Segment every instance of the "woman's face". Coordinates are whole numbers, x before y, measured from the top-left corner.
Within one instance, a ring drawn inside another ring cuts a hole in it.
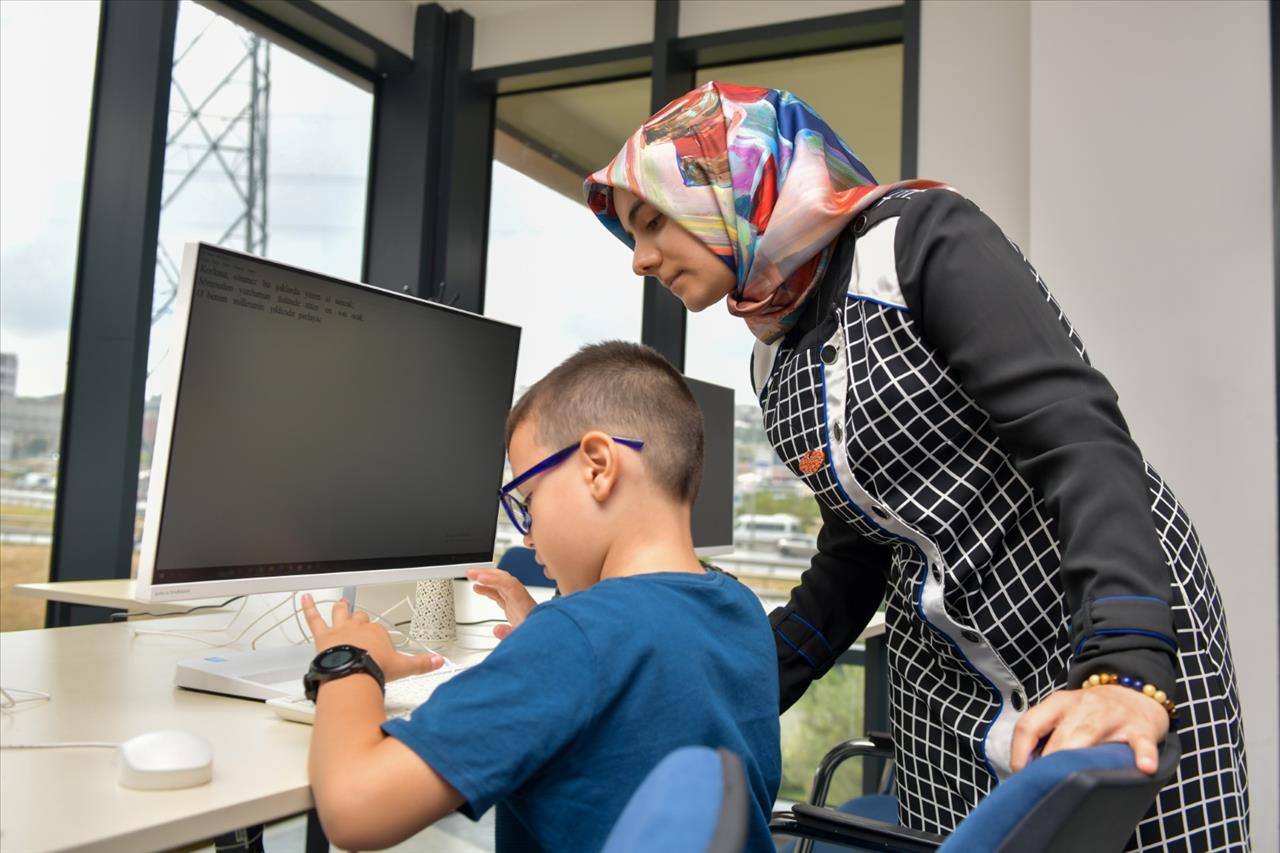
[[[699,312],[725,298],[735,287],[736,277],[733,271],[697,238],[656,208],[623,189],[613,188],[614,208],[623,227],[634,238],[633,270],[638,275],[655,277],[691,311]]]

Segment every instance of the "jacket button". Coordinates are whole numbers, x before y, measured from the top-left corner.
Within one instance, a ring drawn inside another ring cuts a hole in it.
[[[828,344],[823,347],[821,351],[821,358],[824,363],[829,366],[835,364],[837,357],[837,353],[836,348],[832,345]]]
[[[867,218],[865,214],[859,214],[855,219],[853,224],[855,235],[860,235],[865,232],[867,225]]]
[[[1011,705],[1015,711],[1020,712],[1026,707],[1026,700],[1022,690],[1015,690],[1011,696]]]
[[[962,638],[971,643],[980,643],[982,639],[980,635],[976,632],[971,630],[966,629],[961,631]]]

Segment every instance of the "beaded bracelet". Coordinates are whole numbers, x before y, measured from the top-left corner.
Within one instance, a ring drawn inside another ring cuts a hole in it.
[[[1127,676],[1120,676],[1114,673],[1103,673],[1089,676],[1081,685],[1082,689],[1100,685],[1115,684],[1133,689],[1163,705],[1171,720],[1177,720],[1176,705],[1167,695],[1164,691],[1149,683],[1144,684],[1141,680]]]

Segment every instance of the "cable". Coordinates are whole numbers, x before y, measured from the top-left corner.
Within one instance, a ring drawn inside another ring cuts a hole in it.
[[[29,689],[0,686],[0,709],[8,710],[25,703],[44,701],[51,701],[51,695],[43,692]],[[25,697],[12,695],[14,694],[30,694]]]
[[[247,595],[238,595],[219,603],[195,606],[186,610],[170,613],[138,612],[124,611],[112,613],[110,617],[111,621],[121,621],[133,616],[146,616],[160,618],[175,616],[181,616],[207,609],[219,609],[227,606],[238,600],[245,599]]]

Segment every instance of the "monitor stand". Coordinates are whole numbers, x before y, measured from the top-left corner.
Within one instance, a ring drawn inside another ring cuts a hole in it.
[[[279,647],[272,647],[247,651],[221,651],[177,662],[174,680],[176,686],[192,690],[263,701],[280,697],[301,697],[303,693],[303,678],[316,654],[314,646],[310,643]],[[355,587],[345,587],[343,596],[350,607],[354,607]]]

